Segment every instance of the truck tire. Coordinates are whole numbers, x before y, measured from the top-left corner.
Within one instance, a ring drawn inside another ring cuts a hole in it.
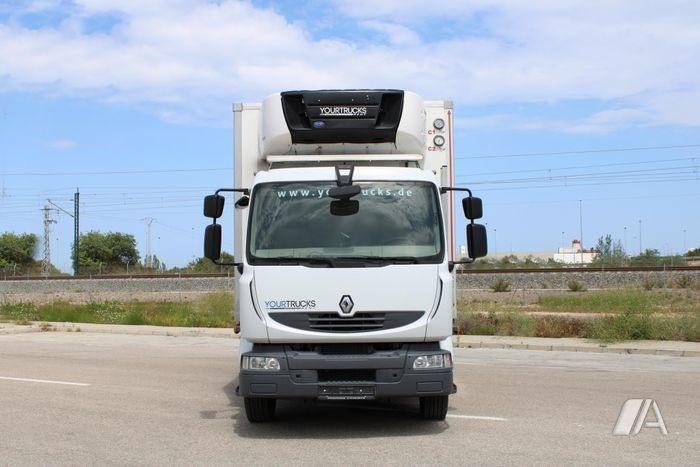
[[[444,420],[447,413],[449,396],[445,395],[440,396],[428,396],[419,398],[420,409],[420,413],[423,419],[430,420]]]
[[[272,398],[250,398],[246,397],[244,400],[245,409],[248,420],[252,423],[262,423],[272,421],[275,415],[276,399]]]

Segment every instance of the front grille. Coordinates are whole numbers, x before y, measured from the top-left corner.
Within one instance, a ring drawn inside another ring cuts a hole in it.
[[[354,316],[346,318],[341,317],[334,313],[309,313],[308,319],[309,321],[309,328],[313,330],[325,332],[357,332],[378,330],[384,327],[385,313],[356,313]]]
[[[270,312],[269,317],[281,324],[297,329],[330,333],[341,333],[368,332],[396,328],[410,324],[418,320],[425,314],[421,311],[391,311],[389,312],[358,312],[350,317],[344,317],[335,312]]]
[[[318,382],[341,382],[345,383],[366,382],[374,382],[376,378],[376,371],[369,369],[341,369],[337,370],[318,370]]]

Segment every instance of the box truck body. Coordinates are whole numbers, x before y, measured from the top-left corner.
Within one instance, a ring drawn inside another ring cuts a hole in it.
[[[424,101],[414,93],[395,90],[347,90],[339,91],[294,91],[270,95],[260,104],[234,104],[234,182],[241,195],[236,204],[233,227],[234,255],[237,262],[236,293],[236,317],[240,324],[241,367],[238,392],[245,400],[246,413],[252,422],[272,419],[277,398],[339,400],[419,397],[422,416],[431,419],[444,419],[449,395],[453,393],[452,334],[455,307],[454,250],[454,183],[452,108],[450,101]]]

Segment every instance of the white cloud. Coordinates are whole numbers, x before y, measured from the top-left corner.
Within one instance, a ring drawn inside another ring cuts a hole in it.
[[[78,144],[74,141],[69,139],[56,139],[58,140],[49,141],[46,145],[48,148],[61,151],[68,150],[75,148]]]
[[[386,21],[369,20],[359,22],[361,26],[377,31],[385,35],[391,44],[399,46],[420,45],[420,37],[415,31],[408,27],[398,24]]]
[[[571,133],[608,133],[638,125],[649,125],[651,121],[650,116],[642,110],[631,108],[604,110],[583,118],[561,119],[552,119],[527,117],[514,113],[482,115],[471,117],[456,117],[455,122],[457,128],[468,129],[491,128],[498,127],[529,131],[537,131],[541,130]]]
[[[231,101],[255,99],[279,90],[295,88],[393,87],[415,90],[428,98],[451,98],[460,104],[553,103],[586,99],[608,102],[611,110],[559,127],[574,131],[603,131],[636,124],[671,124],[700,125],[700,59],[699,3],[676,1],[563,1],[523,2],[512,0],[442,2],[439,8],[426,8],[424,2],[360,0],[336,2],[347,23],[384,34],[389,44],[361,43],[331,38],[316,40],[298,23],[293,23],[274,11],[231,0],[214,3],[191,0],[78,0],[68,19],[56,28],[27,29],[15,18],[0,26],[0,90],[28,90],[54,94],[81,95],[103,100],[147,105],[168,121],[212,120],[227,121]],[[425,31],[415,32],[427,24],[447,24],[458,18],[468,24],[480,17],[480,27],[433,40]],[[108,34],[83,33],[81,23],[94,14],[119,14],[120,21]]]

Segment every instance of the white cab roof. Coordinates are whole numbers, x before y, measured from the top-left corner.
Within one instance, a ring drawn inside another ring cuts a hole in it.
[[[414,168],[381,167],[361,166],[356,166],[354,170],[353,180],[382,180],[425,181],[437,184],[438,178],[430,171]],[[267,171],[258,172],[255,177],[254,184],[269,182],[300,181],[320,181],[335,180],[336,176],[334,167],[307,167],[303,168],[280,168]]]

